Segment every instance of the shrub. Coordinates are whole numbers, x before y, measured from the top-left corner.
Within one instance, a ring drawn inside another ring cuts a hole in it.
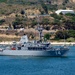
[[[44,35],[44,40],[49,40],[51,35],[48,33]]]
[[[75,16],[75,14],[73,13],[67,13],[64,15],[69,16]]]
[[[57,31],[55,35],[55,38],[58,39],[66,39],[70,37],[68,32],[66,31]]]
[[[75,38],[75,30],[69,30],[68,32],[70,37],[71,37]]]
[[[42,24],[46,24],[44,25],[50,24],[49,19],[45,18],[42,20]]]
[[[52,17],[56,19],[61,20],[63,17],[60,15],[56,15],[58,14],[54,13],[50,15]]]
[[[3,19],[1,20],[0,21],[0,25],[4,23],[6,21]]]
[[[25,13],[25,11],[23,10],[21,10],[21,14],[24,15]]]

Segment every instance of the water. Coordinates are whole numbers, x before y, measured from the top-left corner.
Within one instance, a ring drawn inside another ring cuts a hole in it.
[[[67,57],[21,57],[19,56],[20,57],[15,56],[17,57],[13,56],[0,56],[0,75],[75,75],[75,47],[70,47],[70,49],[71,49],[67,55]]]

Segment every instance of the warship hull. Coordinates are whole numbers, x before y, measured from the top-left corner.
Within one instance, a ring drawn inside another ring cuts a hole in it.
[[[39,51],[27,50],[2,50],[4,51],[0,52],[0,55],[5,56],[40,56],[38,57],[43,56],[53,56],[51,57],[60,56],[65,56],[65,54],[69,51],[67,50],[52,51],[51,50],[49,51],[50,50],[46,51]]]

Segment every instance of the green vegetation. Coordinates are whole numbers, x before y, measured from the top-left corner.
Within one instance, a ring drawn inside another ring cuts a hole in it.
[[[69,1],[70,0],[64,0],[63,5],[66,5]]]
[[[31,27],[33,27],[38,24],[37,21],[33,20],[32,19]]]
[[[57,10],[58,6],[57,8],[57,5],[52,5],[48,4],[47,6],[48,10],[53,11],[53,10]]]
[[[75,37],[75,14],[68,13],[64,15],[61,13],[58,15],[54,13],[57,9],[61,9],[65,8],[66,10],[66,8],[73,9],[75,10],[75,5],[71,5],[73,4],[68,1],[70,0],[59,0],[61,1],[57,0],[0,0],[0,25],[6,28],[10,27],[11,28],[17,29],[22,28],[34,28],[37,24],[36,15],[35,17],[32,15],[40,14],[44,15],[45,13],[45,16],[41,17],[39,17],[40,21],[41,22],[39,22],[42,27],[46,30],[57,30],[59,31],[55,33],[55,36],[53,35],[55,38],[53,39],[64,39],[64,35],[65,35],[65,39],[69,40],[67,41],[72,41]],[[48,34],[45,34],[44,39],[45,37],[48,41],[52,35],[51,36],[48,32]],[[46,14],[50,14],[50,16],[46,16]],[[18,35],[18,33],[15,33],[15,35]],[[31,38],[33,38],[33,35],[31,35]],[[6,34],[9,35],[8,31]],[[64,31],[61,30],[65,29],[64,30]],[[30,16],[31,14],[31,18]]]
[[[22,27],[20,25],[22,24],[21,19],[18,18],[17,17],[13,23],[13,25],[14,29]]]
[[[70,37],[71,37],[75,38],[75,30],[69,30],[68,32]]]
[[[0,2],[7,2],[7,0],[0,0]]]
[[[25,11],[23,10],[21,10],[21,14],[24,15],[25,13]]]
[[[59,26],[60,24],[60,27],[62,23],[63,25],[63,22],[65,19],[63,15],[58,15],[55,13],[51,14],[50,16],[54,18],[54,19],[52,23],[54,25],[58,25]]]
[[[74,12],[73,14],[71,13],[67,13],[64,15],[69,16],[73,16],[71,17],[75,16]]]
[[[71,37],[66,40],[66,41],[70,42],[74,42],[75,40],[75,38]]]
[[[72,20],[68,20],[64,22],[65,24],[65,28],[71,30],[75,30],[75,22],[71,21]]]
[[[0,25],[1,25],[6,21],[3,19],[1,20],[0,21]]]
[[[44,18],[41,23],[44,25],[46,25],[50,24],[50,23],[49,19],[45,18]]]
[[[56,31],[55,38],[58,39],[66,39],[70,37],[68,32],[66,31],[58,31],[57,33]]]
[[[68,42],[75,41],[75,30],[71,30],[67,31],[57,31],[55,35],[55,39],[58,40],[62,39],[66,39]]]
[[[51,37],[50,33],[48,33],[44,35],[44,40],[47,41],[45,40],[50,40],[50,35]]]
[[[44,2],[43,0],[40,0],[41,5],[44,10],[46,14],[48,14],[48,10],[47,6]]]
[[[58,14],[54,13],[50,15],[52,17],[56,19],[61,20],[62,18],[62,16],[60,15],[56,15]]]

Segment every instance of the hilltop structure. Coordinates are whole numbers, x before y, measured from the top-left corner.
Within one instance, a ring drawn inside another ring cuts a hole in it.
[[[61,13],[64,14],[70,13],[74,14],[74,10],[58,10],[54,12],[58,15]]]

